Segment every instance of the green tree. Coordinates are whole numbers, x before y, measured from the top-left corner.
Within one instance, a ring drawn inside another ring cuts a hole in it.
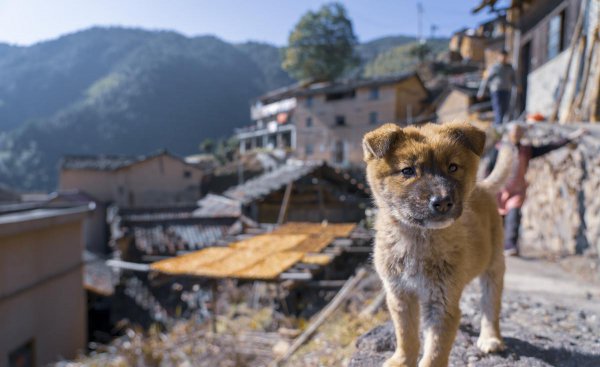
[[[348,17],[345,8],[339,3],[331,3],[323,6],[316,12],[310,11],[303,15],[289,36],[288,45],[284,52],[284,59],[282,67],[298,80],[307,80],[320,81],[333,80],[350,68],[356,66],[359,60],[355,53],[355,47],[357,43],[357,39],[354,33],[351,21]]]
[[[418,59],[421,63],[425,61],[427,57],[433,53],[433,51],[431,47],[426,43],[417,43],[411,48],[410,52],[411,56],[417,57]]]
[[[199,147],[202,153],[211,154],[214,152],[215,146],[215,142],[214,140],[210,138],[206,138],[200,143]]]

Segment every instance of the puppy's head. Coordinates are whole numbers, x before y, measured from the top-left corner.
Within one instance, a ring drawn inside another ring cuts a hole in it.
[[[463,206],[468,199],[475,185],[477,167],[485,144],[485,133],[467,123],[449,123],[444,125],[428,124],[418,127],[401,128],[394,124],[386,124],[366,134],[363,140],[364,159],[367,164],[367,178],[378,206],[387,209],[392,216],[407,225],[424,228],[443,228],[449,226],[462,214]]]

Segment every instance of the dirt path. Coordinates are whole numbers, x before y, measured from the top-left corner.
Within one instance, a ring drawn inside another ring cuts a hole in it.
[[[545,261],[510,258],[507,262],[501,324],[507,348],[502,354],[492,355],[484,355],[475,347],[478,335],[480,316],[478,305],[479,299],[479,289],[475,283],[466,289],[461,301],[462,317],[461,326],[452,352],[450,366],[600,366],[600,285],[587,282],[579,279],[554,264]],[[357,340],[357,350],[350,363],[350,367],[379,367],[384,360],[392,354],[395,341],[391,324],[387,323],[369,331]]]

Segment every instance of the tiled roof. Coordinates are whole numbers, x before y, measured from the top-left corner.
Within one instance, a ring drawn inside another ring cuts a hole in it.
[[[112,171],[127,167],[133,164],[141,162],[160,156],[167,156],[180,161],[185,164],[196,169],[200,169],[200,167],[194,164],[187,162],[181,158],[171,154],[166,151],[162,150],[153,154],[133,156],[125,155],[67,155],[62,158],[61,165],[61,169],[74,170],[89,170]]]
[[[78,170],[93,170],[110,171],[119,169],[145,159],[143,156],[131,156],[109,155],[70,155],[64,157],[61,164],[61,169]]]
[[[148,227],[135,226],[130,228],[134,238],[137,249],[144,254],[149,255],[168,255],[173,256],[182,251],[195,251],[207,247],[217,245],[217,242],[227,235],[232,225],[218,224],[159,224],[159,225]]]
[[[258,198],[263,197],[272,192],[278,190],[291,182],[293,182],[325,165],[321,162],[298,162],[288,163],[269,172],[250,180],[243,184],[226,190],[222,195],[237,200],[243,204],[247,204]]]
[[[394,75],[379,77],[364,79],[353,79],[341,80],[333,82],[314,83],[309,85],[295,84],[288,87],[277,89],[258,98],[258,100],[267,103],[295,96],[304,95],[310,95],[326,93],[333,93],[347,91],[355,88],[377,86],[398,83],[413,77],[419,77],[416,72],[412,71]]]

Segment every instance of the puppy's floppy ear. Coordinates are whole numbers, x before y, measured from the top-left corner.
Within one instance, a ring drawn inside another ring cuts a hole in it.
[[[398,141],[402,134],[400,127],[392,123],[388,123],[366,134],[363,139],[364,160],[367,161],[374,158],[379,159],[383,158],[393,145]]]
[[[486,135],[483,131],[471,124],[464,122],[460,123],[450,123],[443,125],[447,133],[455,140],[470,150],[477,155],[481,156],[485,147]]]

